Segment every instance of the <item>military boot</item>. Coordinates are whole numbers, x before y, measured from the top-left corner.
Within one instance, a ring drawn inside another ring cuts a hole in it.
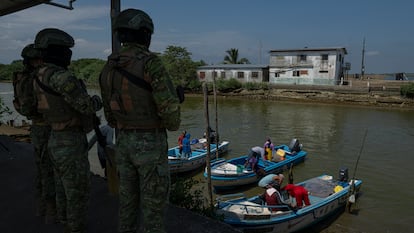
[[[71,233],[72,231],[71,232],[71,227],[69,225],[65,224],[64,227],[64,233]]]
[[[40,216],[44,216],[45,214],[45,206],[44,202],[40,199],[42,198],[36,198],[35,203],[35,216],[40,217]]]
[[[46,204],[45,223],[48,224],[53,224],[57,222],[56,215],[56,205],[54,200],[52,201],[48,201]]]

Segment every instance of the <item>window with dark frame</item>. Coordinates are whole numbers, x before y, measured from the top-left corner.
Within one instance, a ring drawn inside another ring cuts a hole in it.
[[[244,78],[244,72],[237,72],[237,76],[239,79]]]
[[[224,79],[225,77],[226,79],[226,72],[222,71],[221,70],[220,77]]]
[[[321,56],[321,60],[324,61],[328,61],[328,54],[322,54]]]
[[[259,78],[259,72],[253,71],[252,74],[252,78],[257,79]]]
[[[200,72],[199,75],[200,80],[201,79],[205,79],[206,74],[204,73],[206,72]]]
[[[305,55],[299,55],[299,61],[301,62],[305,62],[307,60],[307,56]]]
[[[300,75],[300,71],[296,70],[297,71],[293,71],[293,76],[295,77],[299,77]]]

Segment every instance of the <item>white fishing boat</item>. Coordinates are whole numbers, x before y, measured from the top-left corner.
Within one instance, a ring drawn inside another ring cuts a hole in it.
[[[306,188],[309,192],[310,205],[297,209],[290,207],[295,205],[295,200],[290,198],[287,193],[280,195],[285,204],[276,206],[268,206],[260,196],[255,196],[247,199],[243,194],[234,194],[224,195],[217,198],[216,211],[218,215],[223,217],[223,221],[237,228],[239,228],[244,232],[268,232],[277,233],[294,232],[305,229],[310,226],[315,224],[335,213],[347,204],[355,200],[355,193],[360,188],[362,181],[357,179],[345,180],[335,180],[333,176],[324,174],[297,184]],[[278,211],[271,211],[277,207]]]
[[[178,146],[168,149],[168,160],[170,171],[172,174],[176,173],[180,173],[192,171],[197,169],[203,166],[205,166],[206,162],[207,154],[207,145],[206,147],[207,140],[203,138],[199,139],[197,143],[191,145],[192,149],[191,154],[187,159],[179,152],[179,148]],[[217,147],[219,155],[220,155],[228,151],[229,141],[223,141],[218,144],[212,143],[210,145],[210,158],[213,159],[216,155]]]

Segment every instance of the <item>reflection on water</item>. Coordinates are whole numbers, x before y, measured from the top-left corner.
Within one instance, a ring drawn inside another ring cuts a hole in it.
[[[330,227],[331,232],[405,232],[412,227],[414,216],[410,213],[414,206],[412,199],[414,195],[414,175],[411,171],[414,160],[414,111],[392,110],[346,106],[304,104],[272,101],[261,101],[238,99],[218,98],[218,128],[221,139],[230,141],[230,152],[224,156],[228,158],[239,156],[248,152],[249,148],[258,145],[262,147],[266,137],[270,137],[275,144],[288,144],[292,138],[298,138],[308,153],[308,160],[294,168],[294,179],[297,181],[325,173],[337,176],[340,167],[348,167],[350,176],[353,176],[357,158],[363,145],[363,149],[355,176],[363,180],[362,195],[358,202],[359,211],[357,216],[345,213],[340,215]],[[187,97],[182,106],[182,123],[180,129],[174,132],[169,132],[169,146],[175,146],[180,131],[186,130],[194,137],[202,137],[205,127],[204,103],[202,97]],[[0,84],[0,95],[10,107],[12,97],[11,84]],[[211,97],[209,115],[211,127],[215,128],[215,114]],[[242,191],[249,195],[255,195],[264,191],[257,187],[251,187]],[[365,129],[368,133],[365,144],[361,145]],[[195,176],[205,183],[200,170]]]
[[[332,232],[403,232],[410,227],[414,219],[410,213],[414,205],[411,201],[414,191],[414,187],[410,185],[414,177],[409,164],[414,162],[413,152],[414,148],[414,112],[346,106],[321,105],[219,98],[218,102],[219,128],[221,139],[230,141],[230,152],[224,157],[229,158],[246,154],[249,148],[258,145],[262,146],[266,137],[270,136],[275,144],[288,144],[292,138],[298,138],[308,152],[308,160],[294,168],[294,177],[297,181],[324,173],[328,173],[336,177],[340,167],[348,167],[350,175],[363,179],[362,195],[358,202],[359,211],[357,216],[345,213],[340,215],[330,227]],[[195,136],[201,136],[205,126],[203,103],[202,98],[188,98],[183,105],[183,123],[179,131],[169,133],[169,139],[170,145],[175,145],[179,132],[185,129]],[[263,192],[260,188],[252,186],[235,192],[244,192],[248,195],[255,195]],[[210,124],[215,128],[214,109],[210,99]],[[356,173],[354,173],[356,162],[362,146],[362,151]],[[366,129],[368,133],[364,146],[362,145],[363,137]],[[203,181],[201,170],[195,177]]]

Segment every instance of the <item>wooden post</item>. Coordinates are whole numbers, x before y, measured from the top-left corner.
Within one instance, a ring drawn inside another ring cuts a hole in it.
[[[212,192],[211,177],[211,173],[210,154],[210,142],[211,144],[210,137],[210,129],[209,120],[208,101],[208,89],[207,84],[205,81],[203,84],[204,99],[205,115],[206,125],[206,129],[207,149],[206,163],[207,175],[208,192],[209,196],[209,203],[211,208],[213,208],[213,197]]]
[[[112,52],[118,52],[120,48],[121,45],[113,29],[114,24],[114,20],[116,16],[120,13],[120,0],[111,0],[111,9],[110,13],[111,21],[111,26],[112,44]]]
[[[215,127],[216,135],[216,159],[218,159],[219,155],[219,139],[218,122],[218,110],[217,103],[216,80],[216,72],[214,72],[213,81],[213,89],[214,95],[215,113],[215,121],[216,129]]]

